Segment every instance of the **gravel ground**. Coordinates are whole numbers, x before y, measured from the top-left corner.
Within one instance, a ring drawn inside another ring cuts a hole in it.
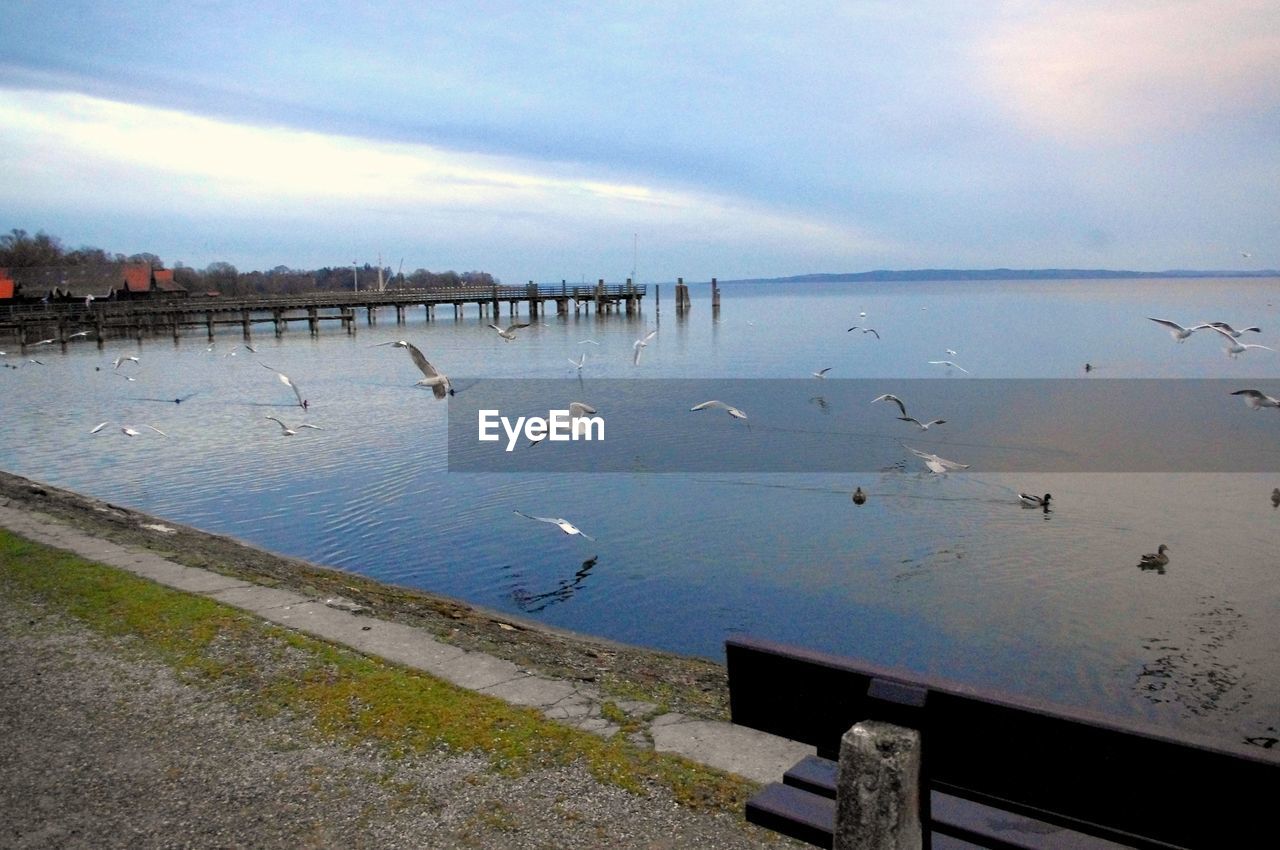
[[[579,767],[536,771],[515,778],[496,774],[483,757],[444,752],[414,759],[395,759],[373,746],[351,746],[318,739],[307,716],[262,717],[241,707],[234,692],[183,682],[172,668],[144,657],[130,639],[104,638],[61,614],[0,593],[0,847],[9,848],[363,848],[742,848],[799,846],[746,824],[736,815],[689,811],[658,789],[643,797],[601,784]]]

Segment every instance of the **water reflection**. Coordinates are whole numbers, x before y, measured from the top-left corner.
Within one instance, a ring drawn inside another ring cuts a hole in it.
[[[539,613],[551,606],[568,601],[582,586],[598,562],[598,556],[592,556],[583,562],[572,578],[560,580],[554,589],[533,594],[521,587],[512,588],[510,595],[517,607],[525,613]]]

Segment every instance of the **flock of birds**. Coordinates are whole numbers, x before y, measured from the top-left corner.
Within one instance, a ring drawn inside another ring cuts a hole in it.
[[[1276,351],[1266,345],[1239,342],[1244,333],[1261,333],[1261,327],[1251,326],[1238,329],[1225,322],[1208,322],[1186,327],[1170,320],[1148,317],[1152,321],[1166,328],[1175,342],[1182,343],[1198,331],[1210,331],[1222,337],[1225,352],[1233,359],[1251,350]],[[909,414],[905,402],[893,393],[884,393],[872,399],[871,403],[885,402],[896,405],[900,414],[897,419],[914,425],[922,432],[947,423],[943,418],[920,419]],[[904,448],[920,459],[930,474],[940,475],[969,468],[968,464],[958,462],[902,444]],[[1280,408],[1280,399],[1252,387],[1231,392],[1252,409]],[[1163,575],[1170,560],[1168,545],[1161,543],[1155,552],[1144,554],[1138,564],[1139,569],[1155,571]],[[694,405],[689,411],[723,410],[734,419],[747,420],[748,416],[741,408],[720,400],[714,399]],[[1052,495],[1046,492],[1042,495],[1019,492],[1018,501],[1022,507],[1041,510],[1047,514],[1051,509]],[[535,517],[515,511],[520,516],[555,525],[566,534],[591,538],[564,518]],[[634,343],[634,363],[638,364],[642,350],[658,331],[654,330]],[[967,374],[972,374],[952,359],[926,361],[931,365],[936,365]],[[846,332],[871,333],[878,341],[882,337],[877,329],[862,325],[852,325]],[[853,504],[861,506],[867,502],[868,494],[858,485],[851,496]],[[825,380],[833,367],[824,367],[810,373],[814,379]],[[1273,507],[1280,508],[1280,488],[1275,488],[1271,497]],[[491,325],[505,339],[510,340],[509,333],[521,325],[513,326],[504,330]],[[570,359],[570,364],[581,370],[585,361],[584,354],[576,361]],[[958,352],[953,349],[944,349],[948,357],[956,357]],[[1088,373],[1097,368],[1086,362],[1084,369]],[[864,311],[859,314],[859,319],[866,319]]]
[[[1207,322],[1186,326],[1167,319],[1147,317],[1164,328],[1176,342],[1181,344],[1198,332],[1209,332],[1220,336],[1228,356],[1235,358],[1252,350],[1276,351],[1268,346],[1239,341],[1245,333],[1261,333],[1261,327],[1250,326],[1237,329],[1225,322]],[[414,385],[430,389],[437,400],[456,393],[450,379],[426,358],[416,346],[404,339],[374,344],[404,349],[423,377]],[[947,420],[942,418],[923,419],[910,415],[902,398],[891,393],[884,393],[871,400],[872,404],[883,402],[897,406],[899,421],[912,424],[921,432],[946,424]],[[968,465],[902,444],[904,448],[921,461],[928,472],[937,475],[968,469]],[[1280,399],[1255,388],[1247,388],[1231,392],[1252,409],[1280,408]],[[740,407],[718,399],[712,399],[691,406],[690,412],[719,409],[735,420],[748,420],[748,415]],[[579,535],[589,540],[595,539],[564,518],[536,516],[515,511],[521,517],[553,525],[566,535]],[[1138,567],[1163,573],[1169,561],[1168,546],[1162,543],[1156,551],[1142,556]],[[309,403],[293,379],[282,371],[259,361],[259,365],[274,374],[277,380],[291,390],[299,407],[307,411]],[[1050,512],[1051,494],[1018,493],[1018,502],[1024,507]],[[488,325],[505,343],[517,341],[517,332],[531,326],[532,322],[514,322],[504,327],[492,322]],[[305,429],[325,430],[319,426],[306,422],[292,424],[276,416],[263,417],[277,424],[283,436],[290,437]],[[632,364],[638,366],[644,351],[659,333],[653,328],[634,341],[632,348]],[[112,371],[129,381],[136,379],[120,369],[139,365],[140,357],[123,354],[112,361]],[[164,431],[150,424],[115,423],[124,436],[139,437],[143,428],[167,437]],[[596,409],[587,403],[575,401],[570,404],[571,420],[597,413]],[[926,361],[967,375],[971,373],[951,359]],[[859,331],[881,339],[878,329],[863,324],[849,326],[847,332]],[[855,505],[865,505],[868,495],[859,485],[851,495]],[[568,362],[580,373],[586,364],[586,353],[580,353],[577,359],[569,358]],[[89,434],[100,434],[113,422],[104,421],[91,428]],[[811,373],[815,379],[825,379],[833,367],[825,367]],[[1280,508],[1280,487],[1272,492],[1272,505]],[[59,341],[51,338],[32,343],[30,347],[50,345]],[[33,356],[22,365],[45,365]],[[580,340],[579,345],[600,345],[595,339]],[[88,336],[88,330],[70,335],[69,339]],[[244,342],[243,347],[253,354],[257,351],[252,345]],[[954,349],[944,349],[949,358],[958,356]],[[222,356],[233,356],[238,352],[234,349]],[[1093,370],[1092,364],[1085,364],[1086,373]],[[867,314],[863,310],[858,319],[864,320]],[[181,403],[184,398],[174,398],[174,403]],[[535,438],[530,445],[541,441]]]

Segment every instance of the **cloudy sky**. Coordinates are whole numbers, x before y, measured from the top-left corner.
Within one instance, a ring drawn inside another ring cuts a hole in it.
[[[637,278],[647,281],[931,267],[1273,268],[1280,265],[1280,6],[1273,0],[1146,0],[975,2],[752,2],[387,2],[17,1],[6,4],[0,48],[0,229],[46,230],[70,247],[89,245],[126,253],[147,251],[197,267],[224,260],[246,269],[382,262],[392,267],[489,271],[507,282]]]

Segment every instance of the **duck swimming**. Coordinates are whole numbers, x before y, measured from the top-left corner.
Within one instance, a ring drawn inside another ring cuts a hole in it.
[[[1163,575],[1164,567],[1168,564],[1170,559],[1166,552],[1169,547],[1164,544],[1160,544],[1156,553],[1150,553],[1143,555],[1138,566],[1140,569],[1149,570],[1156,570]]]
[[[867,499],[866,495],[859,485],[855,490],[851,497],[854,504],[861,505],[865,503]]]
[[[1024,507],[1041,507],[1048,511],[1051,498],[1051,494],[1046,493],[1043,497],[1040,497],[1024,493],[1019,493],[1019,499]]]

